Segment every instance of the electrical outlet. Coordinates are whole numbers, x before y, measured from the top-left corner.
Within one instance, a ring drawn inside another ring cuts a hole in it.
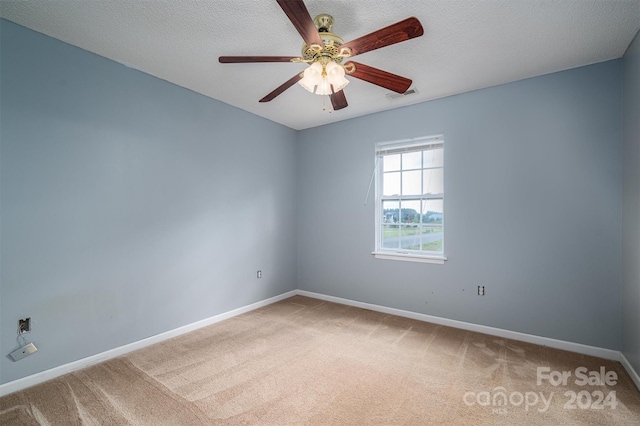
[[[478,286],[478,295],[480,296],[484,296],[485,294],[485,287],[483,286]]]
[[[258,279],[262,278],[262,272],[263,271],[259,270],[257,272],[257,277]]]
[[[28,317],[27,318],[21,319],[18,320],[18,329],[22,335],[22,333],[27,333],[31,331],[31,319],[32,318]]]

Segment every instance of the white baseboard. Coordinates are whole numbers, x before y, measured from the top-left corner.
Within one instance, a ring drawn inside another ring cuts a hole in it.
[[[99,363],[172,338],[195,330],[236,316],[274,303],[296,295],[295,290],[242,307],[199,321],[153,336],[66,364],[0,385],[0,397],[38,384],[55,378]]]
[[[640,375],[635,370],[623,353],[621,353],[620,356],[620,361],[636,386],[640,391]]]
[[[640,377],[622,353],[618,351],[591,346],[512,331],[408,311],[311,292],[303,290],[294,290],[190,324],[147,338],[85,358],[38,373],[0,385],[0,397],[96,364],[169,339],[236,316],[274,303],[296,295],[300,295],[313,298],[418,320],[496,336],[531,343],[621,362],[635,384],[640,391]]]
[[[309,297],[384,313],[437,324],[481,333],[550,347],[602,358],[611,360],[620,361],[621,354],[619,351],[596,347],[528,334],[460,321],[382,306],[340,298],[302,290],[295,290],[296,294]]]

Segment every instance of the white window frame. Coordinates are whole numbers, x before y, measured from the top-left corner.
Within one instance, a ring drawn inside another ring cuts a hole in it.
[[[383,172],[383,165],[382,156],[422,150],[426,147],[440,146],[444,147],[444,135],[431,136],[399,141],[378,143],[375,148],[375,159],[376,163],[375,172],[375,251],[371,253],[378,259],[444,264],[447,259],[444,255],[444,231],[446,215],[444,213],[444,188],[442,194],[424,194],[416,196],[382,196]],[[415,200],[441,199],[443,203],[443,218],[442,222],[443,236],[443,250],[442,254],[434,252],[425,252],[409,250],[382,248],[382,223],[383,201],[396,199]],[[444,172],[444,162],[442,168]]]

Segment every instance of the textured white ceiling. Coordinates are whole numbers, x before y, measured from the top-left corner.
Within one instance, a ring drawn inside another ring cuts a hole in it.
[[[412,79],[417,94],[394,100],[387,99],[387,90],[353,78],[345,90],[349,107],[330,114],[322,110],[323,101],[330,105],[328,98],[310,94],[296,84],[270,103],[258,103],[259,99],[303,69],[305,65],[288,63],[220,64],[217,59],[219,55],[272,55],[295,56],[300,54],[301,38],[275,0],[145,0],[0,0],[0,16],[29,28],[295,129],[302,129],[548,73],[621,57],[640,27],[640,0],[378,0],[366,1],[306,0],[311,17],[327,12],[335,18],[334,32],[348,41],[411,16],[418,17],[425,30],[424,36],[357,56],[355,60]]]

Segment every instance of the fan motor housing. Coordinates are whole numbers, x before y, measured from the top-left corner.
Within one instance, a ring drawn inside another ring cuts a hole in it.
[[[307,46],[304,42],[302,48],[302,56],[305,61],[314,62],[322,57],[328,58],[338,63],[341,63],[343,58],[340,54],[340,47],[344,42],[342,38],[331,32],[334,24],[334,19],[331,15],[325,14],[320,14],[314,18],[314,23],[324,44],[324,49],[316,45]]]

